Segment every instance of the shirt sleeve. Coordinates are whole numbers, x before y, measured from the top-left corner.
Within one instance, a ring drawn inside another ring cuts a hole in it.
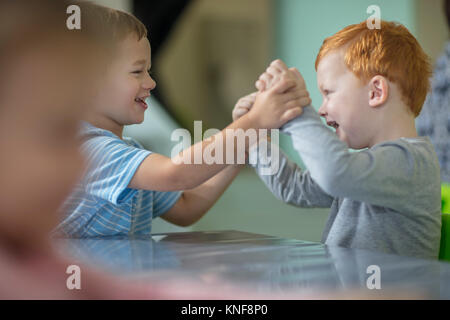
[[[334,132],[323,124],[317,112],[310,106],[305,108],[303,114],[287,123],[282,128],[282,132],[291,135],[294,148],[300,155],[306,166],[309,170],[312,178],[324,191],[334,197],[345,197],[354,200],[392,208],[398,208],[399,204],[415,194],[414,183],[418,179],[417,173],[430,168],[429,157],[421,157],[422,161],[417,162],[407,143],[395,142],[387,142],[359,152],[350,152],[347,145],[338,138]]]
[[[251,148],[249,158],[253,160],[257,158],[258,165],[252,165],[255,169],[259,177],[276,198],[286,203],[300,207],[317,207],[330,208],[334,198],[325,193],[312,178],[308,170],[303,171],[295,162],[289,160],[285,154],[279,149],[277,145],[272,145],[271,143],[267,143],[263,146],[268,148],[267,152],[258,152],[256,148]],[[278,156],[278,170],[274,170],[273,174],[266,174],[261,169],[260,164],[265,164],[270,167],[275,159],[271,159]],[[278,152],[272,152],[273,148],[278,148]]]
[[[136,191],[135,189],[128,188],[129,183],[134,175],[137,169],[142,162],[151,152],[147,150],[138,148],[127,144],[118,138],[106,136],[95,136],[88,139],[83,145],[83,151],[87,154],[89,166],[84,178],[84,186],[87,193],[99,197],[116,205],[125,202],[133,196]]]

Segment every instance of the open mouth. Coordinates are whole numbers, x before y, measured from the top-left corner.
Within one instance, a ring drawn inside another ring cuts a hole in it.
[[[327,125],[332,127],[337,130],[339,126],[339,124],[337,122],[333,121],[327,121]]]
[[[135,101],[136,102],[141,105],[144,109],[147,109],[148,107],[145,101],[145,99],[140,98],[136,98]]]

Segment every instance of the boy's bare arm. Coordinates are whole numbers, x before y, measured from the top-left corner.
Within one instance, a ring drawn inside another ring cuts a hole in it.
[[[199,220],[215,203],[231,183],[244,165],[234,165],[229,166],[219,173],[199,186],[193,189],[184,192],[174,206],[160,217],[171,223],[181,226],[188,226]]]
[[[180,226],[189,226],[197,221],[210,209],[240,171],[243,165],[237,166],[230,166],[198,187],[188,191],[185,191],[175,205],[161,217],[167,221]],[[240,99],[237,103],[233,111],[233,120],[236,120],[248,112],[253,107],[257,94],[256,92]],[[302,101],[302,105],[309,103],[308,101]]]
[[[288,91],[297,84],[293,79],[283,78],[271,89],[259,94],[251,111],[230,125],[219,133],[185,150],[172,159],[156,154],[149,155],[141,164],[137,170],[128,187],[136,189],[163,191],[170,191],[191,189],[200,185],[222,170],[226,167],[226,152],[233,152],[233,156],[237,154],[238,147],[237,143],[233,143],[232,151],[227,145],[226,130],[249,129],[265,129],[278,128],[288,121],[294,118],[300,114],[301,96],[298,91]],[[216,163],[210,164],[204,163],[194,164],[195,148],[203,150],[212,143],[218,143],[224,148],[222,165]],[[248,140],[244,148],[248,151]]]

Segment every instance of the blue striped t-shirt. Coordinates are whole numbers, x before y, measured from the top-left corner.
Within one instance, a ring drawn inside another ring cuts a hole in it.
[[[152,219],[161,215],[171,208],[180,197],[181,192],[165,192],[131,189],[128,185],[140,164],[151,152],[145,149],[134,139],[124,137],[122,141],[118,136],[109,131],[95,127],[85,121],[82,125],[81,136],[83,141],[82,150],[88,160],[88,168],[83,177],[65,203],[63,207],[63,221],[56,227],[55,235],[81,238],[101,236],[151,234]]]

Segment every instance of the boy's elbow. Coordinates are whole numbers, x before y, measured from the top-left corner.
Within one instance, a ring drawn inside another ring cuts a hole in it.
[[[171,163],[169,167],[166,170],[166,181],[170,189],[175,191],[182,190],[187,190],[192,189],[197,186],[194,179],[189,179],[182,174],[187,171],[181,166],[183,165],[178,165]]]
[[[163,218],[167,221],[180,227],[188,227],[192,225],[198,221],[208,211],[209,207],[201,206],[198,205],[197,201],[193,202],[191,196],[190,198],[189,193],[183,192],[180,198],[177,203],[177,206],[176,210],[172,210]]]
[[[178,223],[173,223],[180,227],[189,227],[195,223],[195,221],[183,220],[179,221],[176,222]]]
[[[195,216],[195,217],[190,216],[189,213],[186,213],[183,218],[179,219],[176,221],[172,221],[172,223],[180,227],[189,227],[196,223],[206,212],[202,212],[199,217]]]
[[[338,197],[339,195],[339,185],[333,180],[331,181],[325,181],[321,183],[319,183],[319,185],[322,189],[325,192],[329,195],[334,197]]]

